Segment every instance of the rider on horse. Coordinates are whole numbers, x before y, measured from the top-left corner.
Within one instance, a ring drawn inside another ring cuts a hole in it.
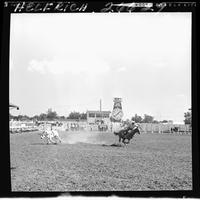
[[[136,133],[140,134],[139,127],[139,125],[134,122],[136,121],[133,121],[129,122],[126,124],[125,125],[122,129],[118,131],[114,131],[114,134],[119,136],[119,141],[120,143],[122,138],[122,142],[125,144],[128,144],[132,138],[133,138]]]
[[[139,125],[134,121],[132,120],[128,125],[121,130],[122,132],[123,130],[124,135],[125,135],[134,130],[137,128],[138,128]]]

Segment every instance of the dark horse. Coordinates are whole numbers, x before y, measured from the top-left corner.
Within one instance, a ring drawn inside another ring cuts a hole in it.
[[[118,132],[114,132],[114,134],[119,136],[119,141],[120,143],[122,138],[122,142],[125,144],[129,144],[131,139],[133,138],[136,133],[140,134],[140,132],[138,128],[136,128],[132,130],[121,130]]]
[[[180,131],[179,130],[179,127],[174,127],[172,128],[171,129],[171,133],[176,132]]]

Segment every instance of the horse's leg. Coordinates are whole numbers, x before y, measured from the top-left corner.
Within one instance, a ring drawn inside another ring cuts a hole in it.
[[[49,144],[53,143],[52,139],[50,138],[52,137],[48,137]]]
[[[59,136],[55,136],[58,142],[61,143],[61,138]]]
[[[55,136],[53,136],[51,137],[51,141],[54,145],[56,143],[55,138]]]
[[[52,138],[50,135],[49,140],[51,143],[55,143]]]
[[[119,143],[121,143],[121,137],[119,135]]]
[[[55,135],[54,137],[54,144],[57,144],[58,143],[58,139]]]
[[[56,144],[57,144],[57,140],[56,136],[53,136],[52,139],[53,143]]]
[[[58,142],[61,143],[61,140],[59,136],[55,136]]]
[[[126,145],[125,140],[127,139],[123,138],[122,142]]]
[[[60,137],[58,136],[60,143],[62,143],[62,141]]]
[[[125,137],[122,142],[123,142],[124,146],[128,145],[127,144],[126,139]]]
[[[47,144],[50,144],[49,138],[47,138]]]

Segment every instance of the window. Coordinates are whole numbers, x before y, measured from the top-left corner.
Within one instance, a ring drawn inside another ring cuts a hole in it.
[[[96,113],[96,117],[99,118],[101,117],[101,114],[100,113]]]
[[[109,114],[103,114],[104,119],[105,118],[109,118]]]
[[[89,113],[89,117],[94,118],[95,117],[95,113]]]

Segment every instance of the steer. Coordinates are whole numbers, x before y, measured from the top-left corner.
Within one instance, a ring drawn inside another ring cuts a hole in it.
[[[60,138],[57,130],[52,130],[53,136],[53,138],[60,142],[61,144],[61,138]]]
[[[58,140],[61,144],[61,140],[57,131],[55,130],[45,130],[42,132],[41,139],[42,139],[46,138],[47,140],[47,144],[52,143],[56,144]],[[56,138],[56,142],[55,140]]]

